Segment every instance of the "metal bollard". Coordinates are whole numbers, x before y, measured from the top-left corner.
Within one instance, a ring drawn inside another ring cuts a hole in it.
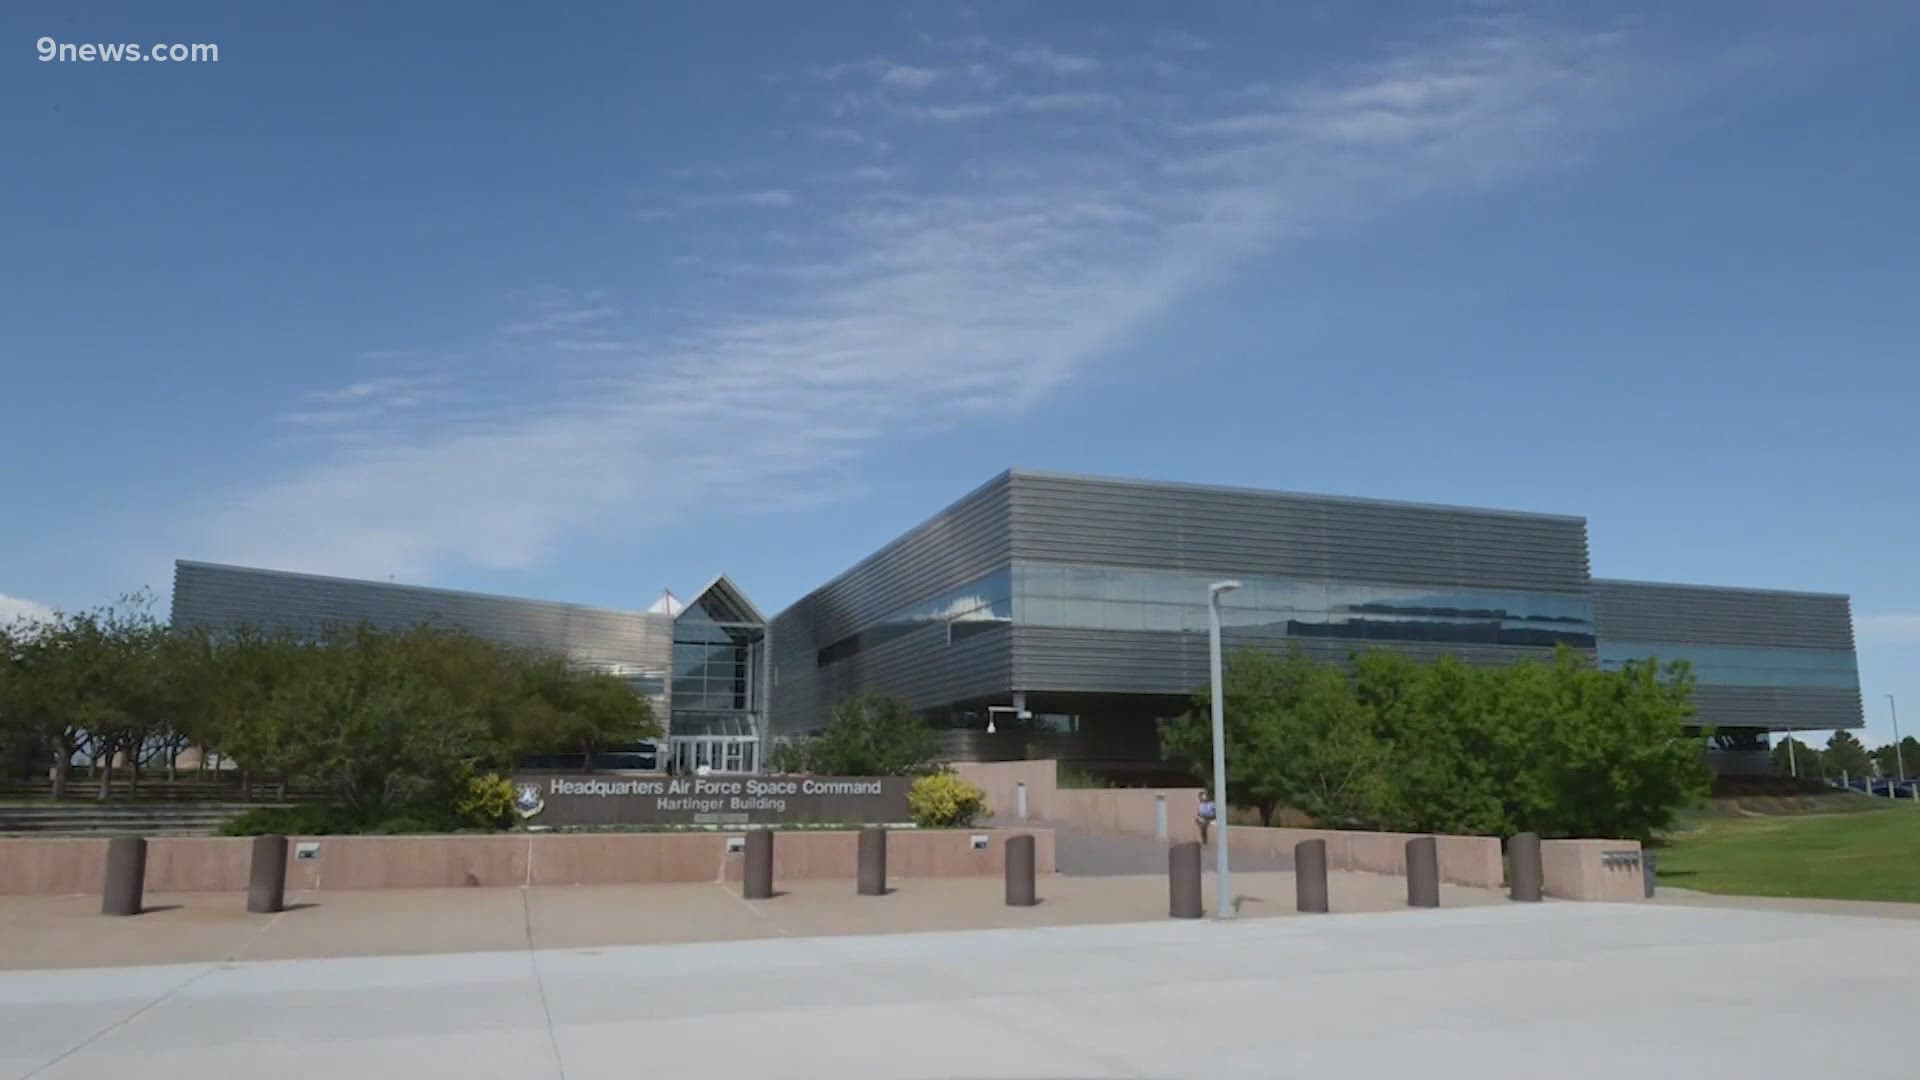
[[[1197,919],[1203,917],[1202,868],[1202,848],[1196,841],[1171,845],[1169,854],[1170,918]]]
[[[887,893],[886,875],[887,837],[885,828],[867,828],[860,831],[858,843],[857,891],[859,895],[880,896]]]
[[[147,846],[145,838],[138,836],[119,836],[111,839],[108,846],[103,891],[102,914],[127,916],[140,914],[143,909],[144,880]]]
[[[1027,787],[1024,782],[1016,782],[1016,811],[1018,819],[1025,820],[1029,817]]]
[[[1408,905],[1414,907],[1436,908],[1440,906],[1440,894],[1436,839],[1430,835],[1409,840],[1406,847]]]
[[[1541,839],[1537,833],[1525,832],[1511,837],[1508,843],[1508,871],[1511,899],[1520,902],[1541,902],[1544,884]]]
[[[1168,839],[1168,824],[1167,801],[1164,793],[1156,793],[1155,802],[1155,819],[1156,839],[1163,842]]]
[[[743,899],[762,900],[773,898],[773,831],[769,829],[757,829],[746,834],[744,850],[743,887]]]
[[[247,907],[248,913],[277,913],[284,909],[288,839],[283,836],[262,835],[255,838],[252,845]]]
[[[1296,879],[1296,910],[1303,913],[1326,913],[1330,911],[1327,863],[1327,846],[1324,839],[1311,839],[1298,842],[1294,850],[1294,871]]]
[[[1018,835],[1008,839],[1005,844],[1005,893],[1007,906],[1035,906],[1038,902],[1035,880],[1035,841],[1033,835]]]
[[[1657,857],[1655,853],[1643,850],[1642,858],[1644,898],[1654,898],[1656,894],[1657,864]]]

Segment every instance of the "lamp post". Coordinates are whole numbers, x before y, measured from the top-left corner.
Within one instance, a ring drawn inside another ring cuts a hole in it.
[[[1904,783],[1906,779],[1904,769],[1904,763],[1897,717],[1897,708],[1894,695],[1889,692],[1886,696],[1889,702],[1896,754],[1896,764],[1898,776],[1898,782]]]
[[[1216,825],[1218,836],[1216,851],[1216,920],[1233,917],[1228,850],[1227,800],[1221,636],[1220,595],[1242,587],[1238,580],[1224,580],[1211,584],[1208,591],[1210,686],[1213,756],[1213,797],[1216,808]]]

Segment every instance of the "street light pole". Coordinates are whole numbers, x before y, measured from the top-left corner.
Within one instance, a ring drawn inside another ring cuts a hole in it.
[[[1888,700],[1892,722],[1898,779],[1899,783],[1904,783],[1906,779],[1904,769],[1904,763],[1897,717],[1897,708],[1894,695],[1889,692],[1886,696]]]
[[[1238,580],[1225,580],[1211,584],[1208,592],[1210,685],[1213,756],[1213,797],[1216,809],[1217,844],[1216,849],[1216,919],[1230,919],[1234,913],[1230,883],[1228,848],[1228,810],[1225,754],[1224,711],[1221,642],[1222,627],[1219,603],[1220,595],[1242,587]]]

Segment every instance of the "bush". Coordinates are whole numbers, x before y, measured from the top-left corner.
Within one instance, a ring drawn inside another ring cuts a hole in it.
[[[447,822],[436,822],[423,817],[402,815],[384,819],[363,832],[372,835],[393,835],[443,833],[454,831]]]
[[[515,792],[512,783],[506,778],[493,772],[469,778],[464,792],[456,799],[454,809],[457,818],[461,824],[471,827],[499,830],[509,827],[512,823]]]
[[[359,833],[363,824],[346,808],[321,804],[307,804],[287,807],[264,807],[250,810],[223,824],[218,832],[223,836],[296,835],[324,835]]]
[[[1065,790],[1102,790],[1114,788],[1115,784],[1095,776],[1084,770],[1069,766],[1061,765],[1056,767],[1057,779],[1057,788]]]
[[[952,773],[943,773],[920,777],[914,781],[908,793],[909,810],[915,823],[923,827],[962,827],[972,825],[977,819],[990,813],[983,791]]]

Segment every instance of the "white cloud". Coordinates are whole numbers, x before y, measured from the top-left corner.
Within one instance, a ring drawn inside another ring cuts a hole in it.
[[[882,85],[914,91],[923,90],[929,87],[940,78],[940,73],[930,69],[899,65],[889,65],[877,81]]]
[[[896,63],[882,58],[863,61],[837,64],[809,69],[815,77],[830,83],[870,78],[878,85],[892,89],[913,92],[925,90],[943,78],[947,73],[937,69]]]
[[[440,377],[393,375],[361,380],[341,387],[311,392],[308,396],[312,401],[329,404],[342,404],[381,399],[416,390],[443,381]],[[366,356],[379,357],[383,354],[373,353]]]
[[[1855,614],[1854,620],[1857,643],[1863,646],[1920,645],[1920,614],[1898,613]]]
[[[870,144],[891,144],[915,166],[913,187],[839,185],[782,222],[777,244],[764,227],[717,216],[668,276],[697,284],[674,307],[654,289],[625,296],[548,298],[503,325],[535,324],[526,334],[478,333],[506,354],[474,353],[460,369],[468,400],[368,419],[353,442],[272,483],[232,493],[204,515],[214,556],[307,570],[426,578],[443,564],[529,565],[549,556],[561,538],[595,530],[627,533],[723,508],[796,507],[835,497],[847,469],[890,433],[1016,416],[1125,343],[1146,324],[1243,261],[1292,237],[1434,194],[1509,179],[1578,155],[1594,134],[1681,99],[1677,82],[1654,77],[1619,41],[1587,35],[1487,28],[1338,75],[1229,95],[1196,75],[1177,95],[1158,82],[1151,95],[1118,79],[1054,93],[1016,84],[989,101],[939,100],[944,78],[907,106],[871,87],[900,66],[867,61],[818,70],[819,113],[800,129],[864,163]],[[732,209],[794,205],[788,187],[716,194],[691,187],[674,205]],[[1018,110],[1024,126],[1016,137],[944,124]],[[1063,53],[1027,63],[1058,71]],[[593,310],[572,325],[552,313]]]
[[[1016,48],[1006,53],[1007,60],[1015,64],[1042,69],[1061,76],[1087,74],[1096,71],[1101,65],[1092,57],[1061,52],[1045,46],[1035,46],[1029,45]]]
[[[34,601],[0,593],[0,628],[10,625],[18,620],[37,621],[51,617],[54,613],[52,608]]]
[[[1114,94],[1092,91],[1063,91],[1037,94],[1014,94],[997,100],[908,107],[899,111],[921,119],[948,122],[974,121],[1015,112],[1038,113],[1113,110],[1122,107],[1122,100]]]
[[[915,111],[915,115],[938,121],[964,121],[982,119],[994,114],[999,109],[995,104],[983,102],[974,102],[949,105],[929,106]]]

